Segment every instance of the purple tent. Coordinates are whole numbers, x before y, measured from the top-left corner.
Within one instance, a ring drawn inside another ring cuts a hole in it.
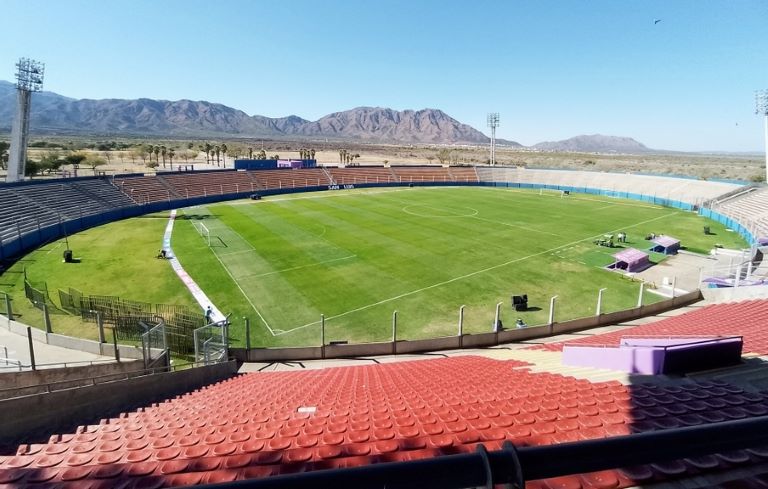
[[[621,270],[632,273],[641,271],[651,266],[652,264],[649,260],[648,254],[642,251],[632,248],[627,248],[613,255],[615,262],[607,266],[606,268],[612,270]]]
[[[676,239],[669,236],[660,236],[651,240],[655,244],[650,249],[650,251],[661,253],[668,255],[676,254],[680,248],[680,241]]]

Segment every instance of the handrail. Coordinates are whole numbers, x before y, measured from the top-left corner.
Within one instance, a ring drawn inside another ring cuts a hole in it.
[[[754,418],[599,439],[541,446],[517,447],[506,441],[501,451],[487,452],[482,445],[473,453],[443,456],[428,459],[404,462],[376,464],[346,469],[324,470],[217,484],[197,485],[198,489],[244,488],[253,489],[308,489],[316,487],[332,487],[339,489],[379,488],[396,489],[457,489],[469,487],[492,487],[498,484],[509,484],[517,488],[523,488],[526,481],[557,477],[642,464],[661,462],[759,446],[768,443],[768,415]]]
[[[71,389],[100,384],[125,380],[175,371],[188,366],[197,367],[194,363],[189,362],[181,364],[137,370],[119,372],[98,376],[84,377],[27,386],[0,389],[0,399],[7,399],[15,397],[23,397],[23,395],[3,395],[7,393],[35,390],[35,392],[26,395],[36,395],[42,393],[50,393],[55,391]],[[62,385],[67,385],[67,387],[55,388]]]

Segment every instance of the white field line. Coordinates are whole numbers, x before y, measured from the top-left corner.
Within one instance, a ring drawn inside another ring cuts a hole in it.
[[[305,195],[293,197],[280,197],[266,196],[261,200],[255,202],[245,199],[241,202],[237,201],[225,204],[227,205],[245,205],[254,204],[259,205],[286,201],[299,200],[316,199],[336,197],[345,197],[364,196],[396,192],[405,192],[414,190],[410,188],[396,188],[389,190],[382,190],[365,192],[345,191],[321,191],[314,195]],[[449,187],[420,187],[420,189],[429,188],[451,188]]]
[[[594,211],[599,211],[605,209],[611,208],[615,206],[617,204],[609,204],[605,206],[604,206],[594,209]]]
[[[586,241],[594,239],[601,236],[606,233],[600,233],[546,250],[511,260],[492,266],[488,267],[460,276],[401,294],[373,303],[350,310],[344,312],[337,315],[324,318],[326,322],[396,300],[468,278],[477,275],[542,255]],[[608,231],[608,233],[615,233],[622,229],[630,229],[634,227],[652,222],[675,215],[675,213],[668,214],[630,225],[622,227],[613,231]],[[321,321],[316,321],[281,332],[276,335],[277,336],[285,334],[318,324]]]
[[[235,284],[267,328],[270,333],[274,336],[275,332],[243,289],[239,282],[235,278],[229,269],[224,263],[216,252],[214,248],[210,248],[210,249],[223,268]],[[222,225],[226,226],[228,230],[236,235],[252,249],[248,250],[241,250],[244,251],[252,252],[256,251],[254,247],[238,233],[222,223]],[[207,211],[207,207],[201,206],[201,207]],[[232,255],[232,252],[228,253]]]
[[[60,247],[62,243],[60,242],[50,249],[46,254],[49,254]]]
[[[227,256],[245,253],[251,253],[255,251],[255,249],[249,249],[245,250],[242,250],[224,253],[221,253],[220,256]]]
[[[466,216],[475,219],[487,222],[520,229],[527,231],[539,233],[546,234],[554,236],[560,236],[559,234],[543,231],[538,230],[524,226],[517,225],[500,221],[497,221],[476,216]]]
[[[246,299],[256,313],[272,335],[275,336],[276,334],[274,330],[270,326],[266,320],[252,301],[248,295],[244,290],[238,281],[233,275],[229,269],[224,263],[215,251],[212,251],[214,255],[224,269]]]
[[[242,276],[239,278],[252,278],[261,277],[302,269],[339,261],[346,260],[357,257],[357,255],[350,255],[345,257],[327,260],[311,264],[293,267],[274,271],[256,274],[251,274]]]

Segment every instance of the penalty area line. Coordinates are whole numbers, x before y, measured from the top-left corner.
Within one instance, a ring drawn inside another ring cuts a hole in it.
[[[268,272],[257,274],[251,274],[242,276],[241,278],[255,278],[267,276],[275,274],[280,274],[286,272],[318,266],[329,263],[351,259],[357,257],[357,255],[349,255],[349,256],[333,259],[323,261],[311,264],[304,265]]]
[[[234,276],[215,251],[212,252],[216,258],[243,295],[264,324],[272,335],[275,336],[276,335],[275,331],[271,328],[269,324],[252,301],[251,299]]]
[[[602,233],[584,238],[539,252],[491,266],[418,289],[407,292],[373,303],[350,310],[344,312],[336,315],[324,318],[325,322],[342,317],[406,297],[481,274],[532,258],[550,253],[586,241],[594,239],[601,236],[606,233]],[[630,225],[621,227],[620,229],[630,229],[634,227],[652,222],[675,215],[675,212]],[[316,325],[321,321],[315,321],[273,335],[278,336]],[[617,233],[619,229],[611,231],[607,233]]]

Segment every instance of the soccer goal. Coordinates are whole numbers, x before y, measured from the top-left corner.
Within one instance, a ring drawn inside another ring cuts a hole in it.
[[[209,228],[203,223],[201,222],[199,223],[194,223],[194,227],[207,243],[210,248],[211,245],[211,237]]]

